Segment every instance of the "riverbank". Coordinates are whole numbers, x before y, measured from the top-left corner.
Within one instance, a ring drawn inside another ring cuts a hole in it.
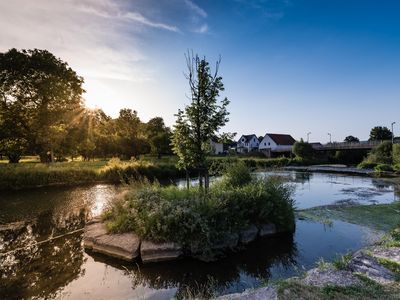
[[[27,162],[16,164],[0,163],[0,190],[12,190],[43,187],[48,186],[73,186],[91,183],[115,183],[126,182],[144,177],[150,180],[169,181],[185,177],[185,172],[176,168],[176,156],[167,156],[160,159],[146,156],[134,161],[121,161],[117,159],[89,161],[59,162],[46,164],[35,162]],[[378,173],[371,169],[362,169],[340,165],[309,165],[316,162],[285,158],[267,158],[233,157],[209,157],[210,175],[220,175],[222,171],[227,165],[241,162],[254,171],[276,170],[281,168],[285,170],[309,172],[338,173],[365,176],[399,176],[392,172],[382,172]]]
[[[342,256],[331,262],[320,261],[317,267],[310,270],[301,276],[287,279],[265,287],[234,294],[227,295],[217,298],[221,300],[268,299],[344,299],[400,299],[400,202],[394,202],[390,204],[342,206],[343,205],[330,205],[302,210],[297,212],[297,216],[301,219],[308,219],[330,225],[332,220],[340,220],[387,232],[379,242],[373,245],[359,250],[353,253]]]
[[[128,182],[140,178],[146,178],[151,181],[156,180],[161,181],[184,177],[184,172],[180,170],[173,164],[162,162],[156,164],[146,161],[121,161],[118,159],[112,159],[108,161],[74,162],[65,162],[44,164],[40,163],[0,164],[0,190],[13,190],[51,186],[72,186],[91,183],[115,183]]]

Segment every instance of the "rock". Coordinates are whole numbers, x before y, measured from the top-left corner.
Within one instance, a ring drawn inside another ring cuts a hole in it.
[[[394,273],[389,270],[380,264],[379,263],[376,258],[365,254],[361,251],[358,251],[348,263],[348,268],[352,271],[361,273],[365,275],[371,279],[376,281],[380,283],[388,283],[394,281],[395,277]]]
[[[92,248],[94,252],[101,253],[110,256],[128,261],[132,261],[138,257],[140,253],[140,240],[138,236],[132,233],[124,233],[122,234],[107,234],[96,237],[94,240]]]
[[[266,236],[273,235],[277,233],[276,226],[273,224],[265,224],[260,227],[260,231],[259,234],[261,237]]]
[[[253,225],[245,229],[240,232],[240,242],[243,244],[247,244],[253,241],[257,238],[259,230],[258,229],[256,226]]]
[[[318,286],[333,285],[345,287],[354,285],[361,284],[361,281],[350,272],[342,270],[338,270],[331,268],[324,269],[316,268],[308,271],[306,276],[304,280],[303,280],[305,284],[314,286]]]
[[[218,297],[217,299],[222,300],[278,300],[276,288],[269,286],[270,287],[266,287],[252,290],[247,290],[242,293],[238,293],[230,294]]]
[[[215,250],[234,249],[238,244],[239,242],[239,235],[235,233],[226,233],[218,240],[213,243],[212,248]]]
[[[400,247],[392,247],[388,248],[380,247],[375,247],[377,248],[373,248],[371,251],[372,256],[379,258],[381,258],[398,263],[399,265],[400,263]]]
[[[174,243],[156,243],[148,241],[143,241],[141,245],[140,254],[141,252],[141,258],[144,263],[164,261],[173,260],[177,258],[182,255],[182,248],[178,245]]]
[[[104,223],[92,222],[93,223],[89,223],[85,226],[84,235],[84,247],[88,249],[92,249],[95,239],[103,235],[107,234],[107,231]]]

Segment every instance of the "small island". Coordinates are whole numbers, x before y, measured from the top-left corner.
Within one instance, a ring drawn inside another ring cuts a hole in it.
[[[211,184],[207,192],[198,187],[182,188],[174,186],[164,187],[156,183],[143,182],[131,185],[126,192],[113,201],[109,209],[100,218],[86,224],[84,238],[84,247],[94,252],[129,261],[140,260],[144,263],[171,260],[186,256],[208,261],[216,259],[228,251],[238,251],[256,239],[278,234],[293,234],[295,227],[294,208],[292,198],[292,188],[277,178],[258,178],[252,175],[244,163],[237,163],[227,166],[220,180]]]

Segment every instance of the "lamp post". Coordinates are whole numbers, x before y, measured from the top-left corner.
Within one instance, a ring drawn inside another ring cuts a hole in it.
[[[328,134],[330,139],[330,143],[332,143],[331,134],[332,133],[326,133]]]
[[[307,135],[307,144],[309,141],[309,136],[311,133],[312,132],[308,132]]]
[[[392,139],[392,145],[394,142],[394,132],[393,125],[397,123],[396,122],[392,122],[391,125]]]

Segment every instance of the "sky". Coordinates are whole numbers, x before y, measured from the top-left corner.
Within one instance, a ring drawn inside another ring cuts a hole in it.
[[[185,78],[185,54],[189,49],[208,59],[212,65],[221,56],[220,74],[225,85],[224,95],[230,100],[230,121],[221,131],[242,134],[288,133],[297,139],[305,138],[310,131],[310,141],[328,142],[330,132],[334,141],[341,141],[348,135],[354,135],[363,140],[367,139],[371,128],[378,125],[390,127],[391,122],[398,122],[394,127],[395,135],[400,134],[400,1],[344,0],[140,0],[16,0],[10,1],[0,0],[0,51],[4,52],[11,48],[24,49],[46,49],[69,64],[84,80],[86,106],[100,108],[115,118],[122,107],[136,110],[144,122],[155,116],[163,117],[167,125],[172,126],[175,120],[174,114],[190,102],[188,84]]]

